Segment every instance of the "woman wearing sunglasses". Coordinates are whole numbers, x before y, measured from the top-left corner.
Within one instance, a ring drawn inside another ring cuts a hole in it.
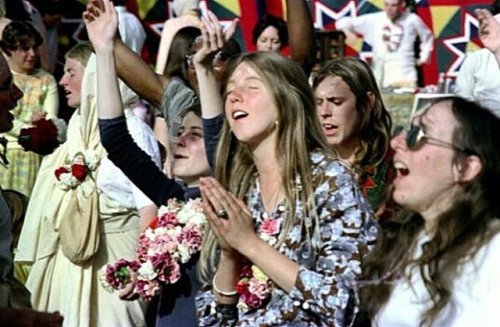
[[[397,173],[394,183],[393,199],[405,209],[391,220],[382,223],[383,234],[367,261],[364,271],[364,281],[360,283],[362,307],[375,326],[498,326],[498,304],[500,300],[500,265],[498,261],[500,254],[500,203],[497,190],[500,180],[500,121],[489,111],[458,97],[439,99],[430,108],[414,118],[410,131],[401,133],[390,142],[395,152],[394,163]]]

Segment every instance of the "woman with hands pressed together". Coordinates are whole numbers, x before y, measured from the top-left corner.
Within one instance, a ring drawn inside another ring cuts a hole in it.
[[[203,45],[194,57],[204,118],[224,117],[215,160],[215,178],[201,178],[200,187],[210,230],[204,241],[200,263],[200,273],[207,286],[197,296],[196,303],[200,325],[288,325],[292,324],[345,326],[349,324],[356,309],[352,286],[360,272],[361,261],[377,231],[369,207],[349,169],[331,153],[315,114],[314,98],[301,67],[276,53],[263,52],[240,55],[230,63],[224,98],[218,97],[218,87],[214,73],[209,64],[214,56],[223,46],[229,35],[223,32],[215,16],[210,12],[203,19]],[[216,133],[205,128],[205,136]]]

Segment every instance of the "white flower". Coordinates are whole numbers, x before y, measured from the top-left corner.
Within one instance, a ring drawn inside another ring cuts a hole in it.
[[[138,270],[138,274],[139,278],[147,280],[152,280],[156,278],[157,274],[150,260],[145,261],[147,262],[142,263],[142,264]]]
[[[89,170],[93,170],[92,171],[96,169],[99,162],[99,158],[95,151],[89,150],[87,150],[84,152],[85,162]]]
[[[191,257],[189,253],[189,249],[187,246],[180,244],[177,247],[177,251],[179,254],[181,263],[185,263],[189,261],[190,257]]]

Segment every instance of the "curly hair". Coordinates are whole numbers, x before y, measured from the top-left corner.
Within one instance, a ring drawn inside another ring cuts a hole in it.
[[[395,271],[404,272],[406,268],[415,267],[419,269],[426,289],[432,301],[432,305],[421,317],[420,325],[431,325],[440,313],[450,301],[453,281],[458,276],[461,265],[469,260],[499,232],[500,203],[497,197],[497,186],[500,182],[500,120],[489,111],[473,103],[458,97],[448,97],[436,102],[448,101],[458,124],[453,133],[453,144],[466,151],[455,151],[453,162],[457,164],[464,160],[467,156],[476,155],[482,163],[482,170],[473,180],[462,185],[459,194],[452,199],[452,204],[449,209],[438,216],[436,231],[431,240],[424,244],[423,254],[418,258],[412,258],[412,250],[408,250],[408,245],[415,243],[419,232],[423,230],[424,223],[421,214],[407,210],[402,211],[394,218],[382,224],[382,233],[373,252],[366,259],[363,274],[364,280],[375,280],[381,276],[388,276]],[[391,283],[378,283],[361,289],[361,306],[368,317],[373,318],[388,300],[391,295],[392,287]]]
[[[43,40],[39,33],[30,23],[22,21],[12,21],[4,28],[2,36],[2,40],[0,40],[0,48],[7,56],[11,56],[11,52],[19,48],[23,48],[28,47],[32,42],[36,48],[42,44]]]

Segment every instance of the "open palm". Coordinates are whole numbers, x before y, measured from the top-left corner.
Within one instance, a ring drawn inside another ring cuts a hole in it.
[[[112,41],[116,34],[118,26],[118,17],[114,6],[110,0],[102,0],[102,5],[99,0],[92,0],[88,3],[86,11],[83,14],[83,16],[89,37],[95,49],[107,45]]]

